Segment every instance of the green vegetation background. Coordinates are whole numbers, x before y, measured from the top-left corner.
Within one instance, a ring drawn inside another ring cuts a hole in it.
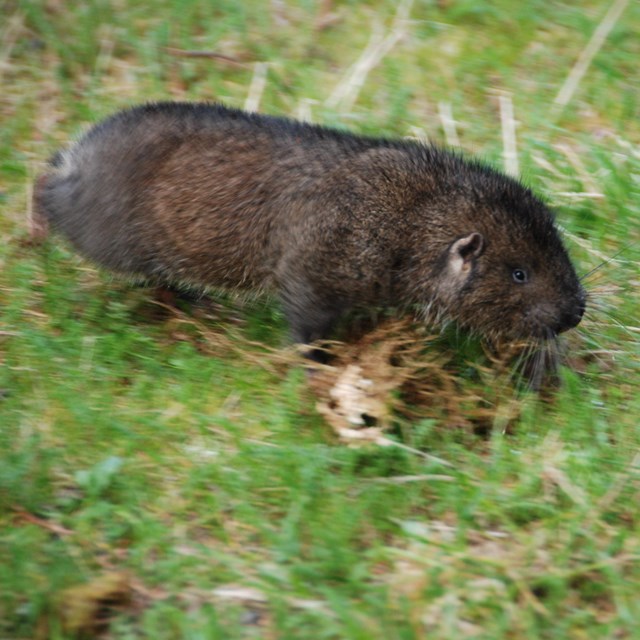
[[[617,18],[606,1],[562,2],[539,0],[372,2],[129,0],[33,1],[0,2],[0,638],[68,638],[85,623],[73,621],[87,594],[77,585],[117,583],[89,618],[107,618],[106,638],[354,638],[488,638],[638,638],[640,626],[640,441],[638,248],[640,204],[640,4],[615,2],[624,12]],[[150,99],[205,99],[301,117],[366,133],[424,137],[452,143],[501,165],[503,151],[501,105],[514,105],[519,169],[526,180],[552,200],[582,274],[607,261],[587,282],[592,296],[588,316],[570,341],[570,357],[561,389],[546,401],[530,399],[512,434],[474,435],[449,423],[447,416],[400,425],[396,439],[452,462],[447,468],[400,449],[352,449],[338,445],[317,413],[300,367],[273,366],[258,345],[253,359],[242,352],[248,339],[276,347],[286,343],[285,328],[275,303],[221,300],[220,321],[203,320],[228,348],[210,354],[189,322],[154,312],[146,291],[119,282],[82,261],[58,237],[37,248],[25,243],[31,182],[51,152],[96,120],[122,107]],[[596,32],[596,48],[563,107],[555,98]],[[455,119],[455,131],[444,126],[448,113]]]

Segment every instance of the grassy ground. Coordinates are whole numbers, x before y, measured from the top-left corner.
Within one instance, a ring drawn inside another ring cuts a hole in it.
[[[324,638],[373,639],[640,638],[640,408],[638,264],[640,182],[640,4],[619,2],[621,17],[603,0],[581,2],[448,0],[399,6],[394,2],[207,2],[167,0],[65,3],[56,0],[6,1],[0,4],[0,266],[0,638],[63,638],[104,633],[106,638]],[[592,296],[587,319],[573,335],[559,390],[521,400],[507,435],[497,410],[493,428],[481,434],[470,428],[483,401],[501,407],[514,399],[464,375],[469,363],[453,371],[460,394],[472,388],[481,398],[410,419],[398,411],[389,438],[412,449],[341,446],[318,413],[303,370],[277,356],[287,338],[276,303],[223,300],[213,314],[195,308],[181,315],[156,309],[147,292],[116,281],[80,260],[59,238],[35,248],[24,243],[32,178],[50,153],[89,123],[130,103],[165,98],[215,100],[372,133],[420,136],[454,144],[516,171],[552,200],[582,274],[613,257],[586,280]],[[517,122],[515,161],[511,149],[509,106]],[[416,450],[448,461],[448,467]]]

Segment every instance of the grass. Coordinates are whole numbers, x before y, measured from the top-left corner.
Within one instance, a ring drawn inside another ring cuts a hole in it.
[[[386,639],[637,638],[640,625],[640,429],[638,257],[640,206],[639,5],[630,2],[597,51],[564,108],[552,107],[561,87],[610,6],[601,0],[578,3],[520,2],[414,2],[408,22],[395,20],[396,2],[286,3],[184,1],[51,3],[5,1],[0,26],[1,115],[0,165],[0,638],[62,639],[101,633],[107,638],[269,638]],[[464,362],[452,372],[462,401],[442,404],[417,419],[396,412],[391,439],[449,462],[449,467],[399,447],[349,448],[339,443],[315,408],[316,401],[301,367],[280,356],[287,332],[275,302],[221,299],[213,314],[190,308],[183,314],[164,313],[151,304],[148,292],[117,282],[81,260],[57,237],[38,248],[25,245],[29,189],[46,156],[89,123],[121,107],[149,99],[214,99],[242,107],[249,94],[263,112],[296,115],[366,133],[425,136],[446,143],[442,114],[452,113],[461,147],[501,165],[503,158],[500,95],[512,98],[519,166],[524,178],[553,202],[580,272],[585,273],[607,260],[587,281],[593,301],[586,320],[568,339],[569,356],[556,391],[523,398],[506,434],[499,419],[482,434],[473,431],[479,406],[510,403],[510,392],[468,374]],[[263,90],[254,80],[257,62],[268,62]],[[373,46],[349,85],[349,70],[372,42]]]

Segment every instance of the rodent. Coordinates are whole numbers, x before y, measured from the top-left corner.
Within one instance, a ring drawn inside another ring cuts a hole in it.
[[[34,205],[37,216],[67,237],[78,251],[97,264],[120,273],[162,283],[255,290],[277,290],[295,342],[308,343],[330,336],[338,320],[352,309],[387,306],[427,311],[490,339],[551,338],[581,322],[587,299],[547,206],[523,184],[478,161],[414,140],[365,137],[284,118],[245,112],[215,103],[150,103],[122,111],[95,125],[72,146],[56,154],[35,186]]]

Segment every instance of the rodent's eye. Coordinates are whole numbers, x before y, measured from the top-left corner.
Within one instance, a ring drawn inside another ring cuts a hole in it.
[[[528,280],[528,276],[527,272],[523,269],[518,268],[513,270],[512,275],[514,282],[520,284],[526,283]]]

